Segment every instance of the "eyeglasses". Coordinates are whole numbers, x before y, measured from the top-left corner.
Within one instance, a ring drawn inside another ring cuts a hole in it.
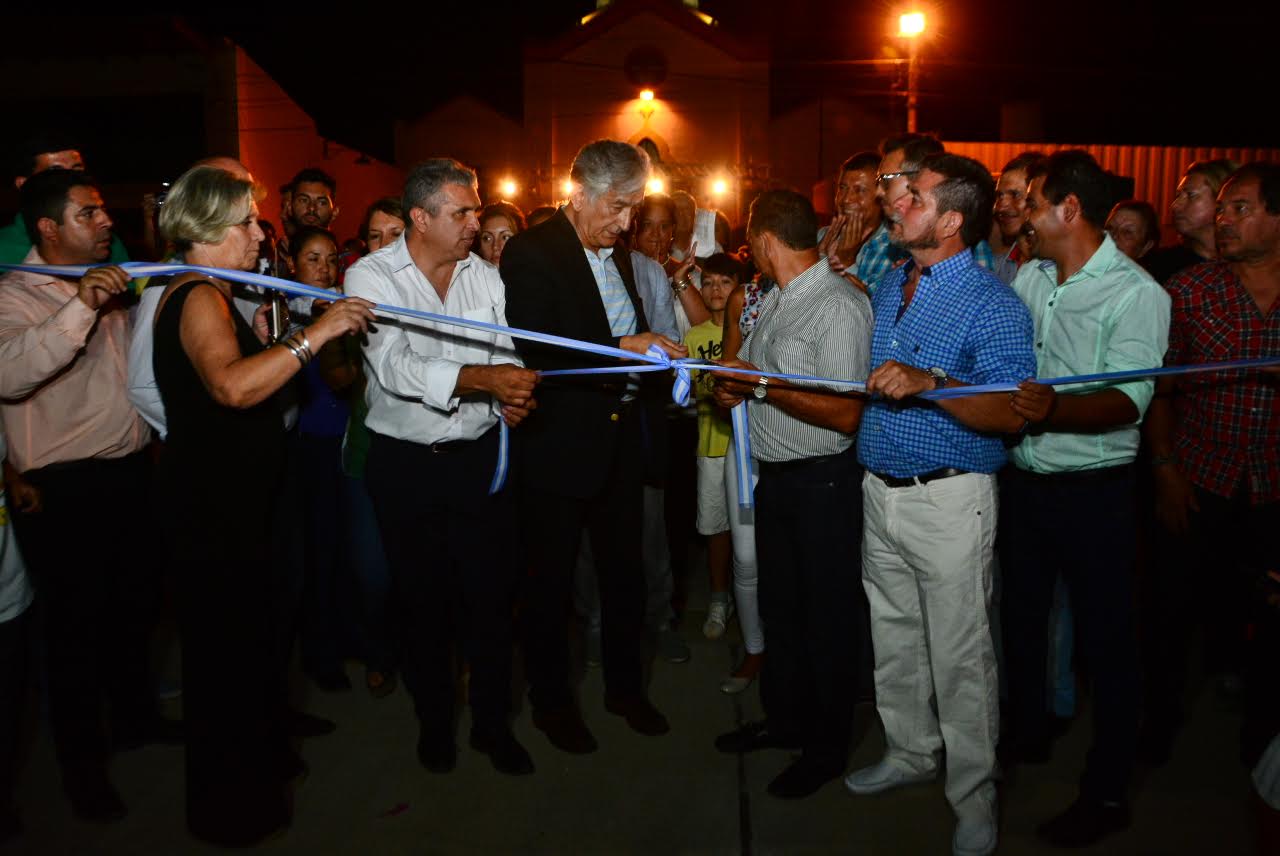
[[[876,179],[877,184],[883,184],[896,178],[913,175],[917,174],[920,170],[916,169],[889,173],[877,174]]]

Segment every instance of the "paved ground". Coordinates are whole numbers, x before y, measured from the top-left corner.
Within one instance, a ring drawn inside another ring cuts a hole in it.
[[[527,706],[520,709],[514,729],[534,757],[538,773],[517,780],[500,775],[464,744],[469,723],[463,715],[458,769],[447,776],[430,775],[418,766],[413,753],[417,728],[404,690],[380,701],[367,697],[358,666],[349,668],[358,690],[340,694],[312,693],[305,706],[340,723],[337,733],[302,746],[312,772],[297,794],[293,829],[257,849],[264,853],[297,854],[544,853],[949,854],[953,820],[938,784],[871,798],[853,798],[836,782],[802,802],[781,802],[765,794],[766,782],[789,761],[787,752],[769,751],[741,758],[718,754],[711,746],[714,736],[759,713],[755,686],[737,700],[718,693],[717,684],[737,654],[736,637],[712,644],[699,635],[706,593],[693,592],[684,631],[694,650],[691,663],[655,663],[650,694],[672,723],[672,734],[659,738],[640,737],[603,709],[600,671],[586,670],[582,683],[583,713],[600,742],[600,751],[584,758],[560,754],[531,726]],[[1238,722],[1207,689],[1198,694],[1191,729],[1179,744],[1173,763],[1156,772],[1142,771],[1135,787],[1133,828],[1089,853],[1234,856],[1252,852],[1247,777],[1235,761]],[[155,746],[116,758],[112,774],[131,812],[123,822],[105,828],[76,821],[61,794],[47,734],[36,735],[18,792],[27,832],[10,852],[49,854],[166,854],[215,852],[187,837],[182,818],[181,749]],[[1033,838],[1034,825],[1070,803],[1089,737],[1087,721],[1077,720],[1047,766],[1022,771],[1004,787],[1001,854],[1046,854]],[[875,761],[884,741],[872,707],[862,705],[857,716],[854,767]]]

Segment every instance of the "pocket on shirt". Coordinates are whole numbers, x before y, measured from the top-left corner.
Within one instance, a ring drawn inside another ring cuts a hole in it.
[[[465,335],[465,340],[459,342],[456,357],[465,364],[488,363],[490,354],[495,344],[497,336],[495,332],[470,328],[458,328],[458,333]],[[497,323],[496,309],[493,305],[479,307],[461,310],[460,316],[466,320],[493,324]]]

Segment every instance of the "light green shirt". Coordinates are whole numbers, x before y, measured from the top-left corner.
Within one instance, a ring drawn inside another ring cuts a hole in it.
[[[1149,274],[1120,251],[1108,235],[1099,248],[1081,269],[1059,286],[1054,262],[1034,259],[1021,267],[1011,286],[1027,306],[1034,321],[1038,377],[1043,378],[1160,367],[1167,347],[1171,299]],[[1097,433],[1048,432],[1024,438],[1012,452],[1012,460],[1019,469],[1048,473],[1104,468],[1133,462],[1139,445],[1138,422]],[[1154,381],[1147,379],[1112,385],[1132,399],[1141,417],[1154,394]],[[1094,392],[1109,387],[1104,382],[1058,386],[1058,393]]]

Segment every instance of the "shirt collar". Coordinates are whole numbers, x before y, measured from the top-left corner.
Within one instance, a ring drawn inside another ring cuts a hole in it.
[[[780,293],[780,298],[790,301],[798,299],[812,290],[825,278],[825,274],[831,271],[826,257],[820,257],[816,263],[799,274],[784,287],[778,289]]]
[[[407,247],[407,243],[403,234],[389,248],[388,264],[393,272],[397,272],[407,267],[415,265]],[[457,261],[454,266],[453,277],[455,278],[478,258],[474,253],[469,253],[465,258]]]
[[[946,279],[973,265],[973,254],[971,248],[965,248],[959,252],[935,264],[921,267],[921,278]],[[913,259],[909,259],[904,266],[904,271],[908,277],[917,263]]]
[[[611,257],[615,248],[614,246],[606,247],[602,248],[598,251],[594,251],[584,245],[583,250],[590,259],[602,262],[608,261]]]
[[[1107,271],[1112,268],[1120,251],[1110,236],[1104,233],[1102,242],[1094,253],[1084,265],[1061,284],[1065,285],[1086,278],[1095,279],[1100,277]],[[1038,268],[1057,285],[1056,263],[1049,259],[1038,262]]]

